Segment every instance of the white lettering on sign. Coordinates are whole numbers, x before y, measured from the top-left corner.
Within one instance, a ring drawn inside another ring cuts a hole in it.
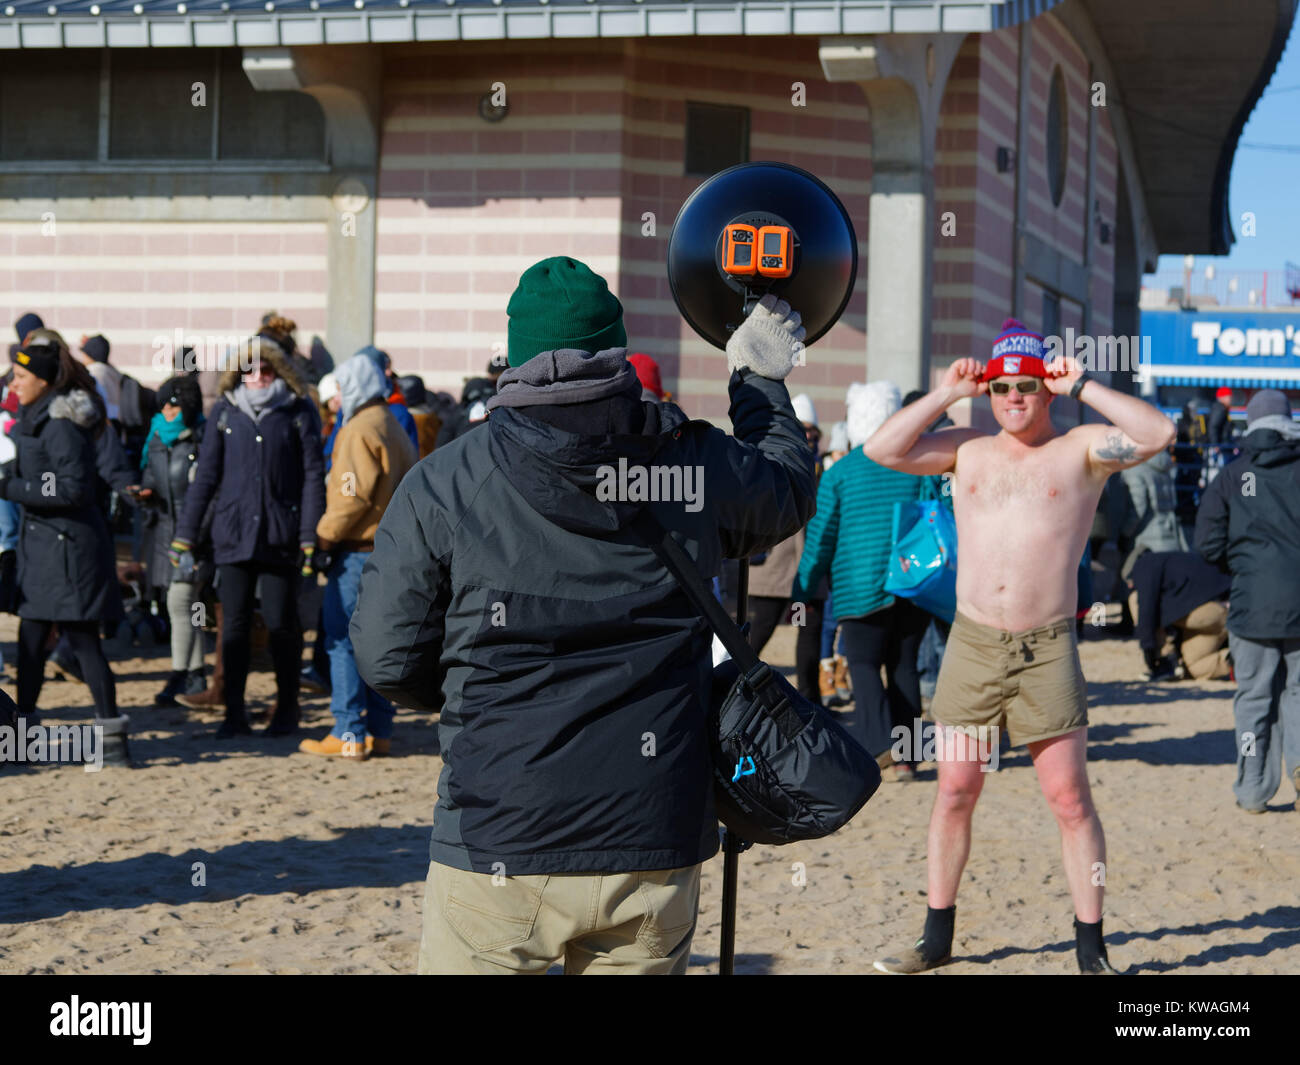
[[[1286,336],[1282,329],[1246,329],[1246,355],[1285,356],[1286,352]]]
[[[1191,322],[1191,335],[1196,344],[1196,354],[1202,356],[1220,354],[1231,357],[1240,355],[1270,357],[1300,356],[1300,331],[1294,323],[1282,327],[1224,328],[1220,321],[1202,321]]]
[[[1246,343],[1245,333],[1241,329],[1229,328],[1222,331],[1219,336],[1218,346],[1221,353],[1229,357],[1241,355],[1244,350]]]
[[[1213,355],[1215,350],[1215,338],[1219,335],[1221,328],[1218,322],[1196,321],[1191,324],[1191,333],[1197,344],[1197,355]]]

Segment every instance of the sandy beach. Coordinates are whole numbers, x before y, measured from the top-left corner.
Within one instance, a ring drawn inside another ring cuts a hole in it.
[[[415,967],[428,837],[439,770],[435,717],[400,711],[392,758],[357,764],[297,754],[297,739],[248,739],[217,744],[214,717],[151,705],[169,667],[163,647],[115,661],[120,706],[132,717],[135,770],[88,773],[73,766],[3,767],[0,777],[0,973],[411,973]],[[1279,973],[1300,971],[1300,820],[1288,782],[1262,817],[1242,813],[1232,801],[1231,685],[1223,682],[1146,684],[1135,643],[1089,638],[1081,647],[1090,693],[1090,776],[1108,840],[1106,929],[1112,963],[1131,973]],[[872,959],[916,939],[924,916],[925,830],[935,789],[933,765],[915,783],[887,783],[850,826],[828,840],[782,848],[755,848],[742,856],[736,971],[746,973],[869,973]],[[954,962],[935,975],[985,972],[1064,974],[1074,972],[1072,910],[1059,856],[1059,838],[1026,754],[1004,752],[1000,769],[988,779],[975,817],[972,853],[959,898]],[[706,864],[691,971],[716,972],[720,924],[721,856]],[[91,719],[89,692],[81,684],[48,682],[41,698],[47,722],[74,723]],[[322,736],[331,719],[325,697],[304,699],[305,736]],[[13,689],[16,621],[0,621],[7,691]],[[784,628],[767,650],[770,662],[793,663],[793,629]],[[250,705],[264,705],[274,688],[269,672],[250,677]]]

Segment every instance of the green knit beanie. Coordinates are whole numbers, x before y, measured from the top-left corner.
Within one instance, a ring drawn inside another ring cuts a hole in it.
[[[541,260],[524,272],[508,304],[508,359],[510,367],[517,367],[542,352],[570,347],[591,352],[627,345],[622,305],[608,289],[606,281],[581,262],[564,255]]]

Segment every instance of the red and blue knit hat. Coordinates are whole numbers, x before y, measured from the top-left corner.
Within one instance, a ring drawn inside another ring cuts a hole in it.
[[[1008,318],[1003,324],[1001,333],[994,343],[991,357],[981,381],[989,381],[1002,376],[1025,375],[1046,378],[1047,374],[1043,356],[1044,350],[1043,338],[1014,318]]]

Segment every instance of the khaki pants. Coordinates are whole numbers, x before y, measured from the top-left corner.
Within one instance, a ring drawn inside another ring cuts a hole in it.
[[[1228,656],[1227,609],[1221,602],[1213,601],[1203,604],[1175,622],[1172,626],[1182,631],[1181,656],[1189,674],[1197,680],[1227,678],[1229,674]]]
[[[682,974],[686,970],[698,907],[701,865],[672,870],[611,874],[493,876],[431,863],[424,896],[423,930],[417,969],[422,974],[544,974],[552,964],[563,961],[565,974]]]

